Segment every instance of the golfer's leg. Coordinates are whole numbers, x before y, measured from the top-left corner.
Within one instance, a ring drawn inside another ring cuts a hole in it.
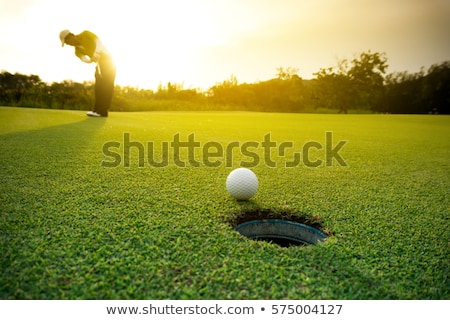
[[[114,87],[114,78],[113,74],[108,73],[104,79],[103,78],[102,97],[102,109],[100,113],[101,114],[107,117],[109,108],[110,107],[113,95]]]
[[[108,60],[102,64],[102,72],[101,77],[99,76],[97,80],[99,83],[99,88],[98,95],[96,98],[96,103],[97,111],[100,115],[104,116],[108,116],[108,111],[112,100],[114,88],[115,75],[116,73],[114,64],[110,63]]]
[[[96,71],[95,78],[95,99],[94,112],[101,114],[102,107],[101,109],[102,102],[102,98],[103,94],[102,95],[103,88],[102,90],[103,84],[103,80],[101,76]]]

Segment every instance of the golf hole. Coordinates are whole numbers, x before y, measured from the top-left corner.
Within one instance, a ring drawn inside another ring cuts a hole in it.
[[[321,223],[316,218],[296,217],[292,214],[288,212],[276,212],[269,210],[252,210],[252,211],[244,213],[235,221],[236,227],[233,229],[249,239],[264,241],[283,247],[314,245],[325,240],[327,235],[322,229]]]

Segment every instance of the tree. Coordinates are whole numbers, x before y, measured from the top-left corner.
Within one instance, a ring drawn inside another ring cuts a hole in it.
[[[358,59],[352,59],[352,65],[348,71],[347,74],[354,87],[355,97],[359,99],[360,105],[369,107],[370,109],[375,110],[380,107],[380,105],[383,93],[384,75],[388,67],[387,60],[384,53],[372,53],[369,51],[366,53],[361,53]]]
[[[427,74],[425,77],[423,87],[423,95],[425,99],[424,103],[429,113],[441,113],[450,114],[450,61],[445,61],[444,63],[432,65],[429,69]]]
[[[236,105],[241,102],[240,91],[237,78],[232,74],[229,79],[215,85],[209,89],[209,96],[214,103],[222,104],[227,105],[227,104]]]
[[[4,71],[0,75],[0,102],[7,104],[17,105],[28,91],[42,83],[41,79],[36,75],[25,75],[17,73],[14,74]]]
[[[347,113],[349,108],[364,108],[377,109],[380,105],[383,94],[384,75],[388,66],[386,57],[384,53],[373,53],[369,50],[368,52],[364,52],[350,61],[346,59],[340,60],[336,67],[322,68],[315,74],[317,76],[316,91],[315,93],[320,101],[318,105],[329,108],[339,108],[340,111]]]
[[[297,76],[298,78],[298,68],[289,67],[285,69],[282,67],[278,67],[277,70],[277,78],[280,80],[291,80],[292,78]]]
[[[353,96],[354,94],[352,84],[348,76],[331,68],[326,69],[322,68],[315,74],[317,77],[314,88],[314,95],[317,101],[317,107],[329,108],[333,109],[338,108],[340,112],[347,113]]]
[[[423,86],[423,81],[424,73],[422,71],[417,73],[411,74],[407,72],[397,72],[387,75],[385,81],[384,103],[381,108],[376,111],[391,113],[421,113],[421,109],[423,108],[421,93]]]

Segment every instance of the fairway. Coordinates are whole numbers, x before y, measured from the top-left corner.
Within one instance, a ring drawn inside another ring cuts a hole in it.
[[[0,299],[450,299],[450,232],[450,116],[424,115],[343,115],[233,112],[112,112],[108,118],[87,118],[84,112],[0,107],[0,245],[2,249],[0,264]],[[314,246],[281,247],[268,242],[247,239],[234,230],[234,221],[251,210],[270,210],[319,221],[329,236],[326,241]],[[248,201],[235,201],[227,192],[225,182],[229,172],[240,166],[250,167],[259,179],[258,192]]]

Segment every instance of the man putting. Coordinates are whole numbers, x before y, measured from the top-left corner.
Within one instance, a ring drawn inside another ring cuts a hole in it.
[[[116,73],[115,65],[111,56],[97,36],[93,33],[89,31],[84,31],[77,35],[75,35],[68,30],[64,30],[60,32],[60,38],[62,45],[67,44],[75,47],[75,54],[82,62],[89,63],[95,62],[97,64],[95,74],[95,103],[94,110],[87,112],[87,116],[98,117],[107,117],[112,98]]]

